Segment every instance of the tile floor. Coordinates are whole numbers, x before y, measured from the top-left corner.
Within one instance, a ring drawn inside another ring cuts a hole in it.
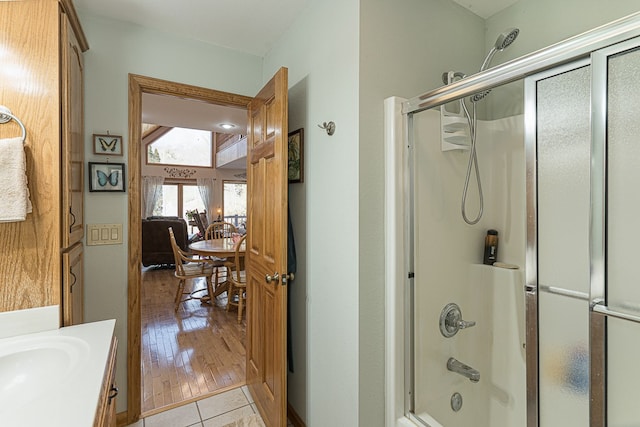
[[[224,427],[230,425],[235,426],[234,422],[248,416],[258,413],[252,398],[247,387],[244,386],[182,406],[142,419],[127,427]],[[262,427],[264,426],[258,414],[258,424],[252,423],[251,426]]]

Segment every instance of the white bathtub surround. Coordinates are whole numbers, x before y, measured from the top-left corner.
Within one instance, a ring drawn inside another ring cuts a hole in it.
[[[460,213],[460,202],[469,152],[442,151],[439,142],[439,111],[425,111],[413,117],[413,152],[410,156],[415,160],[414,205],[414,281],[414,379],[415,413],[431,424],[444,426],[469,425],[484,427],[503,425],[524,425],[525,406],[524,309],[522,271],[481,265],[486,229],[495,228],[500,234],[498,261],[524,267],[525,222],[523,128],[523,117],[519,116],[487,122],[478,121],[478,157],[485,198],[485,213],[479,224],[472,226],[465,225]],[[396,99],[388,101],[386,136],[386,264],[387,427],[413,425],[405,415],[405,381],[404,369],[409,364],[405,331],[408,256],[405,252],[405,232],[409,219],[404,196],[409,193],[402,183],[406,168],[406,152],[403,137],[403,119]],[[476,326],[461,330],[454,337],[446,338],[439,331],[440,312],[449,302],[460,305],[464,320],[477,322]],[[481,382],[473,383],[462,375],[447,370],[446,363],[451,356],[479,371]],[[451,395],[456,392],[462,393],[463,405],[458,413],[451,409]],[[468,210],[473,212],[478,201],[477,192],[471,184],[468,197]]]
[[[56,329],[59,328],[60,314],[60,308],[58,304],[51,306],[5,312],[0,312],[0,339],[15,336]]]
[[[3,386],[0,390],[0,394],[7,393],[0,401],[0,419],[4,425],[63,427],[83,427],[93,425],[114,330],[115,319],[0,339],[0,382]],[[15,373],[25,370],[19,377]],[[52,369],[50,364],[56,364]]]

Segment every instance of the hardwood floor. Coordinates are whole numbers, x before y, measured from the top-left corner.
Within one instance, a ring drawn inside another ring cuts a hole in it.
[[[197,299],[182,303],[178,311],[174,313],[174,300],[177,284],[173,269],[145,268],[142,273],[141,294],[142,353],[142,415],[148,415],[159,412],[160,408],[172,407],[245,384],[245,347],[246,317],[241,324],[237,324],[237,311],[226,311],[226,293],[215,299],[213,305],[202,303]],[[184,290],[204,288],[204,279],[188,280]]]

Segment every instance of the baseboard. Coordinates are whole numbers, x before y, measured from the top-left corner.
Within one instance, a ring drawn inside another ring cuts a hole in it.
[[[294,427],[306,427],[305,423],[297,413],[290,403],[287,403],[287,415],[289,420],[290,420]]]

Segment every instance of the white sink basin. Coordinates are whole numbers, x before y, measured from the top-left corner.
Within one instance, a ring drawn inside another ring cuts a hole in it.
[[[15,410],[17,406],[22,406],[39,398],[48,393],[56,394],[77,369],[88,360],[89,346],[84,340],[78,338],[65,336],[24,336],[13,339],[3,340],[0,344],[0,414],[6,411]]]

